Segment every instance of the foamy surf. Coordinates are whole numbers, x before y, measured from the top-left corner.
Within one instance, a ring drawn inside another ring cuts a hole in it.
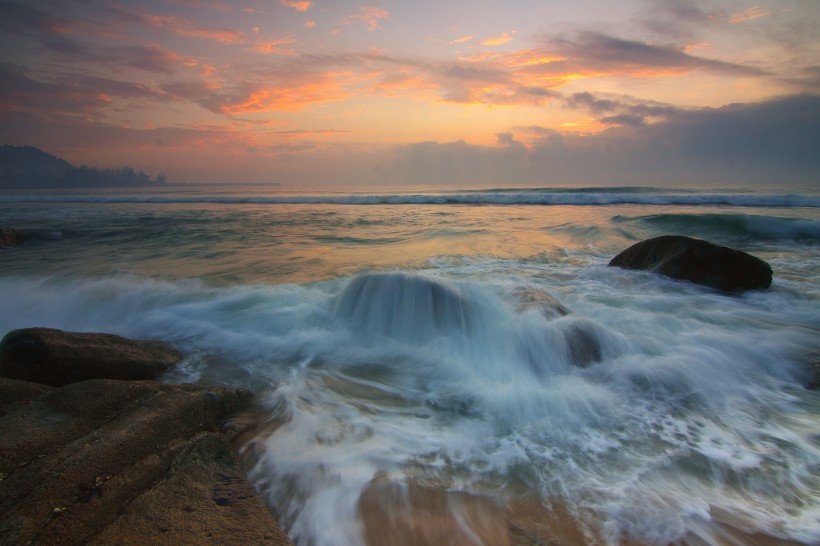
[[[419,207],[192,203],[98,203],[5,205],[5,218],[34,235],[25,245],[3,252],[1,331],[31,326],[117,333],[132,338],[160,338],[181,348],[187,359],[167,380],[231,385],[255,390],[263,404],[259,434],[246,447],[252,478],[297,544],[538,544],[671,544],[817,543],[820,539],[820,448],[817,392],[806,390],[807,366],[820,352],[816,215],[809,206],[731,209],[696,205],[658,210],[636,205],[569,207],[426,205]],[[776,274],[770,290],[730,296],[649,273],[604,267],[612,256],[632,242],[673,229],[753,250],[771,263]],[[622,190],[611,194],[704,197],[704,193]],[[581,197],[605,191],[576,191]]]
[[[406,194],[370,193],[347,195],[216,195],[175,195],[169,190],[166,195],[156,195],[40,194],[14,194],[0,195],[0,203],[30,203],[171,204],[271,205],[319,205],[323,204],[342,205],[561,205],[594,206],[620,205],[691,206],[774,207],[786,208],[797,207],[820,208],[820,197],[809,197],[796,194],[689,193],[679,192],[645,192],[637,191],[619,192],[601,188],[588,191],[564,191],[552,189],[492,192],[438,193]]]
[[[668,290],[667,281],[638,278],[612,269],[579,284],[597,298],[563,316],[522,301],[508,280],[491,275],[480,281],[458,281],[435,270],[368,275],[303,286],[211,288],[196,282],[167,283],[130,278],[75,282],[19,280],[6,286],[14,295],[10,309],[40,324],[47,305],[51,326],[66,327],[76,314],[87,317],[83,328],[170,339],[188,350],[187,380],[204,378],[251,387],[264,395],[274,425],[248,447],[259,458],[251,476],[277,509],[287,530],[299,544],[370,544],[380,531],[370,511],[387,504],[397,519],[426,521],[423,498],[447,507],[442,529],[463,525],[462,536],[485,544],[499,526],[471,528],[483,511],[509,515],[496,524],[534,533],[509,507],[538,512],[540,506],[561,507],[583,541],[665,544],[695,536],[715,545],[714,513],[746,533],[761,533],[811,543],[820,537],[816,519],[818,477],[817,415],[801,396],[799,358],[818,350],[817,338],[807,334],[812,323],[800,324],[800,298],[789,293],[732,298],[701,290]],[[769,309],[791,298],[797,322],[772,321]],[[593,361],[579,362],[572,354],[578,344],[595,345]],[[549,289],[530,280],[527,288]],[[43,308],[30,305],[36,293]]]

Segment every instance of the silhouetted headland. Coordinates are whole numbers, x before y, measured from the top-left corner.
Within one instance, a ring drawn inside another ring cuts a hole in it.
[[[85,166],[77,167],[62,159],[30,146],[19,146],[2,145],[0,149],[0,188],[11,189],[66,188],[117,187],[134,187],[161,186],[166,184],[165,174],[160,174],[153,178],[142,171],[129,167],[102,169]]]

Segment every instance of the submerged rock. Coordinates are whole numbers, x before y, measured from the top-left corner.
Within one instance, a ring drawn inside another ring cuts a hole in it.
[[[608,265],[629,269],[641,269],[663,274],[670,277],[689,281],[729,292],[768,288],[772,281],[772,269],[768,263],[747,253],[701,240],[683,236],[661,236],[640,242],[628,248],[613,258]]]
[[[820,390],[820,360],[819,360],[812,363],[809,368],[809,378],[806,384],[806,388],[813,390]]]
[[[0,544],[291,544],[267,509],[243,477],[229,442],[236,432],[222,427],[228,417],[248,404],[252,396],[246,391],[190,385],[168,385],[150,381],[89,380],[56,389],[0,378],[0,393],[17,392],[16,401],[0,421]]]
[[[79,381],[102,378],[107,379],[137,380],[152,379],[181,361],[182,355],[168,344],[158,341],[137,341],[110,334],[94,333],[77,333],[45,328],[29,328],[9,332],[0,342],[0,376],[55,386],[62,386]]]
[[[0,248],[19,245],[29,237],[24,232],[11,228],[0,228]]]
[[[522,286],[514,288],[513,297],[515,298],[516,310],[520,312],[530,309],[536,309],[547,318],[554,318],[567,315],[569,312],[566,307],[550,294],[543,290]]]
[[[585,322],[573,322],[566,327],[564,332],[571,364],[583,368],[602,361],[602,349],[601,342],[595,332],[593,325]]]
[[[334,315],[343,320],[357,332],[390,337],[407,341],[425,341],[437,336],[468,330],[473,316],[470,304],[457,288],[442,280],[422,275],[397,272],[365,274],[355,278],[350,281],[337,300],[334,307]]]

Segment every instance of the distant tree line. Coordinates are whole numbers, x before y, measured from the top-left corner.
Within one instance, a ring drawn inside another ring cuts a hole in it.
[[[161,173],[156,178],[152,178],[141,170],[138,171],[130,167],[103,169],[93,168],[83,165],[65,172],[65,181],[67,185],[78,187],[82,186],[91,187],[116,186],[135,186],[162,185],[166,183],[166,176]]]
[[[72,188],[95,187],[132,187],[162,185],[167,183],[166,176],[162,173],[153,178],[142,171],[129,167],[101,169],[86,166],[76,167],[63,160],[36,148],[28,146],[18,147],[5,145],[0,147],[0,187],[20,189],[31,188]]]

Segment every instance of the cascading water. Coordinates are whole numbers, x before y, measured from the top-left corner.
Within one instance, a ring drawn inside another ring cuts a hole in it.
[[[260,459],[252,475],[274,505],[281,505],[287,528],[299,544],[355,544],[374,539],[375,507],[393,503],[388,512],[399,520],[392,532],[426,524],[399,519],[425,516],[424,502],[452,503],[456,494],[490,503],[496,516],[515,503],[557,504],[579,520],[579,537],[615,543],[623,539],[664,542],[683,538],[711,520],[703,497],[730,514],[740,498],[756,497],[757,508],[770,519],[778,496],[758,489],[750,470],[762,466],[795,489],[818,480],[784,466],[804,440],[783,438],[778,421],[790,396],[760,388],[778,381],[766,373],[766,360],[747,346],[748,336],[714,333],[700,311],[657,325],[658,316],[637,320],[624,310],[623,319],[633,322],[627,336],[590,317],[546,313],[515,298],[516,291],[473,283],[458,283],[424,275],[395,272],[354,277],[329,301],[330,327],[345,341],[307,361],[270,398],[279,411],[278,426],[253,446]],[[445,535],[469,537],[453,507]],[[584,524],[584,513],[599,517],[604,524]],[[642,522],[647,513],[660,526],[644,529]],[[698,305],[720,306],[709,294]],[[754,517],[746,510],[744,523],[754,529]],[[414,537],[433,540],[434,528]],[[771,340],[756,338],[765,351]],[[474,536],[472,540],[487,544],[488,537]]]
[[[603,188],[313,195],[255,194],[257,187],[226,194],[176,188],[161,196],[100,192],[63,196],[7,196],[0,204],[6,222],[33,235],[23,246],[2,250],[0,331],[36,326],[164,339],[187,355],[183,365],[165,379],[252,388],[264,406],[259,434],[246,448],[253,479],[298,545],[535,544],[667,544],[708,545],[820,543],[820,409],[817,392],[804,388],[820,352],[817,192],[668,190],[661,188]],[[775,273],[771,289],[729,296],[646,272],[606,268],[607,261],[634,241],[671,232],[689,233],[754,253],[770,263]]]

